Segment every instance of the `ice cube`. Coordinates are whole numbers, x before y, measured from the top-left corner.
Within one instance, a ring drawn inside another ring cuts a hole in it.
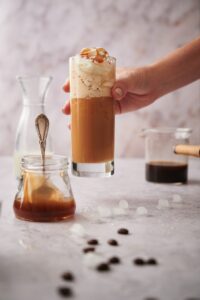
[[[79,237],[85,237],[87,235],[85,229],[81,224],[77,223],[75,223],[75,224],[71,226],[69,230],[70,230],[71,233]]]
[[[118,205],[119,205],[120,208],[124,209],[128,209],[129,207],[129,205],[127,201],[125,200],[120,200]]]
[[[110,208],[105,206],[100,206],[97,208],[98,214],[99,212],[100,217],[110,217],[112,214],[112,212]]]
[[[25,249],[27,250],[31,250],[32,249],[31,245],[27,244],[29,243],[23,239],[19,239],[18,241],[20,246]]]
[[[125,209],[118,207],[114,207],[113,210],[113,215],[118,216],[126,215],[126,213]]]
[[[160,209],[165,209],[170,207],[169,201],[166,199],[159,199],[157,208]]]
[[[145,207],[141,206],[142,207],[138,207],[136,210],[136,214],[140,216],[143,216],[148,214],[148,211]]]
[[[95,268],[98,264],[102,262],[103,259],[102,256],[96,253],[92,252],[87,252],[89,253],[84,254],[83,258],[83,262],[87,267],[91,268]]]
[[[172,201],[175,203],[181,203],[183,201],[182,197],[178,194],[173,194],[172,197]]]

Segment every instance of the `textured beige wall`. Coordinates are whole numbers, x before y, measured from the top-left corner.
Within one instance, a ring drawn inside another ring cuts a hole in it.
[[[51,131],[57,153],[69,153],[70,137],[67,128],[68,119],[61,114],[61,109],[67,97],[62,91],[61,87],[64,80],[68,75],[68,57],[78,52],[80,48],[90,46],[103,46],[117,59],[119,66],[138,66],[150,63],[199,35],[200,31],[200,0],[170,0],[166,1],[150,0],[109,0],[93,1],[37,0],[33,1],[15,0],[0,0],[0,95],[1,99],[0,120],[0,155],[13,153],[15,132],[21,109],[21,92],[15,80],[16,75],[41,74],[49,74],[54,77],[48,97],[47,104],[48,113],[51,121]],[[193,128],[192,142],[200,143],[200,84],[197,82],[164,97],[149,107],[136,112],[127,114],[117,117],[116,132],[116,155],[122,157],[143,156],[144,144],[138,133],[143,127],[162,126],[188,126]]]

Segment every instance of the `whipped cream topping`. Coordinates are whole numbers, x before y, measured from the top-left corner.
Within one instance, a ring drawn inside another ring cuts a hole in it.
[[[111,89],[115,81],[115,58],[109,56],[108,52],[102,48],[85,48],[81,50],[80,54],[70,58],[70,98],[83,98],[100,97],[104,97],[111,96]]]

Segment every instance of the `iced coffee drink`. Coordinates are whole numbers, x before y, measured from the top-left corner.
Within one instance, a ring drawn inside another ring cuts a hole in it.
[[[111,89],[115,80],[115,58],[109,56],[106,50],[102,48],[84,48],[79,55],[70,58],[70,91],[71,113],[72,118],[71,125],[72,147],[72,171],[74,175],[81,176],[100,177],[109,176],[114,173],[114,101],[111,95]]]

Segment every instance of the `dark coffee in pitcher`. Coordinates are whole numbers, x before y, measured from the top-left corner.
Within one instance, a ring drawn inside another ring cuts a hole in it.
[[[146,180],[151,182],[164,183],[178,183],[176,182],[186,183],[187,181],[188,165],[184,163],[168,161],[151,161],[147,163],[146,164],[145,168],[146,176]]]

